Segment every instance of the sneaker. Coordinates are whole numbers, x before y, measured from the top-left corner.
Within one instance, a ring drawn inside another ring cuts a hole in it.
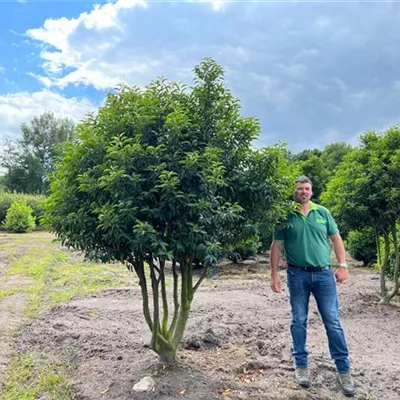
[[[356,391],[354,383],[350,373],[339,373],[339,379],[342,392],[345,396],[349,397],[353,397],[356,393]]]
[[[310,385],[308,369],[307,367],[296,367],[295,370],[295,375],[296,381],[298,385],[303,387],[306,388],[310,387]]]

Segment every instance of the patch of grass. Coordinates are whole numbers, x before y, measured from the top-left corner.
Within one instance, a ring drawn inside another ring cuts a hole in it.
[[[14,295],[14,294],[19,292],[18,288],[16,288],[12,287],[14,288],[0,289],[0,302],[3,298],[8,297]]]
[[[130,281],[132,278],[122,265],[117,265],[89,263],[77,263],[73,264],[67,263],[63,263],[61,268],[57,268],[52,277],[52,290],[49,296],[54,305],[67,301],[76,296],[81,296],[96,292],[111,287],[119,287],[127,285],[129,277]]]
[[[39,280],[43,280],[49,272],[49,268],[53,265],[67,260],[68,256],[59,250],[51,248],[39,248],[33,247],[28,250],[26,254],[12,263],[10,274],[19,274]]]
[[[36,315],[43,305],[45,300],[45,285],[41,284],[39,284],[36,286],[28,291],[29,297],[28,303],[27,306],[24,311],[24,315],[29,318],[33,317]]]
[[[50,293],[49,296],[55,306],[56,305],[71,300],[72,298],[76,296],[79,291],[76,287],[71,287],[73,288],[66,289],[61,291],[55,292]]]
[[[99,264],[91,262],[85,262],[75,253],[63,249],[57,244],[52,241],[53,237],[44,231],[34,234],[26,234],[22,239],[15,235],[9,235],[16,241],[11,243],[7,253],[11,250],[16,255],[10,262],[9,272],[0,280],[4,281],[12,275],[26,279],[24,284],[18,284],[17,278],[15,285],[5,289],[0,289],[0,299],[16,293],[24,293],[28,295],[28,304],[24,313],[26,317],[34,317],[43,308],[57,305],[76,296],[81,296],[111,287],[118,287],[133,283],[132,276],[122,265],[110,264]],[[25,242],[29,236],[29,246],[23,249],[23,254],[18,257],[18,245]],[[26,278],[33,282],[27,284]]]
[[[27,235],[21,234],[7,234],[7,241],[4,243],[0,245],[0,251],[6,251],[10,249],[15,248],[18,246],[23,245],[28,243],[28,239]]]
[[[68,380],[65,376],[65,367],[60,364],[50,364],[38,367],[32,355],[25,355],[21,357],[14,355],[11,359],[8,370],[7,378],[5,384],[3,395],[3,400],[35,400],[39,394],[48,394],[52,400],[73,400],[71,386]]]

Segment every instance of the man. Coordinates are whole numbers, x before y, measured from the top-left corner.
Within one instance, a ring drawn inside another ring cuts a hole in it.
[[[339,318],[338,299],[336,288],[336,282],[343,283],[349,276],[346,262],[344,245],[335,222],[327,209],[310,201],[312,194],[312,181],[308,178],[303,176],[296,180],[294,211],[290,213],[285,223],[276,229],[271,249],[271,287],[274,292],[281,293],[281,283],[278,270],[282,243],[285,251],[287,266],[287,280],[290,296],[291,318],[292,353],[294,360],[296,382],[303,387],[310,387],[308,371],[308,353],[306,344],[309,298],[312,292],[327,333],[330,353],[335,362],[339,375],[342,392],[347,396],[351,397],[355,395],[355,388],[350,373],[350,364],[348,348]],[[333,247],[339,266],[334,274],[331,268],[331,250],[329,239],[332,241]]]

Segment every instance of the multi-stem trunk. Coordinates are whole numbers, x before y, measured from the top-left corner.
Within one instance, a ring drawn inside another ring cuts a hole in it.
[[[387,266],[390,253],[390,240],[389,233],[385,232],[383,236],[384,238],[384,254],[383,259],[380,265],[380,280],[381,300],[381,304],[385,304],[387,296],[386,275]]]
[[[134,269],[139,278],[139,284],[141,288],[143,305],[143,311],[148,325],[152,333],[151,346],[154,351],[159,355],[160,361],[167,364],[175,363],[177,350],[183,336],[190,311],[190,309],[194,294],[206,274],[206,270],[195,285],[193,283],[193,267],[192,258],[189,256],[179,260],[179,266],[180,274],[178,274],[177,260],[174,258],[172,265],[173,289],[173,304],[174,312],[170,319],[165,270],[165,260],[158,260],[158,263],[151,255],[145,258],[149,266],[151,287],[152,291],[153,312],[151,317],[149,302],[148,284],[144,266],[143,258],[137,259],[132,259],[127,261],[134,263]]]
[[[397,233],[397,227],[395,223],[391,229],[393,248],[395,256],[394,264],[393,279],[393,287],[391,291],[386,290],[386,282],[385,285],[385,290],[384,294],[382,293],[381,303],[387,305],[389,304],[391,300],[398,292],[400,288],[400,282],[399,278],[400,274],[400,260],[399,247]],[[386,241],[385,243],[385,253],[386,251]],[[390,252],[390,245],[389,247],[389,254]],[[382,275],[381,278],[382,280]]]

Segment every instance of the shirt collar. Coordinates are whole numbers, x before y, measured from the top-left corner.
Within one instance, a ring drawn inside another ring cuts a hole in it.
[[[301,205],[300,203],[294,202],[293,203],[293,207],[295,212],[300,213]],[[315,210],[316,210],[320,207],[317,204],[311,201],[310,202],[310,211]]]

